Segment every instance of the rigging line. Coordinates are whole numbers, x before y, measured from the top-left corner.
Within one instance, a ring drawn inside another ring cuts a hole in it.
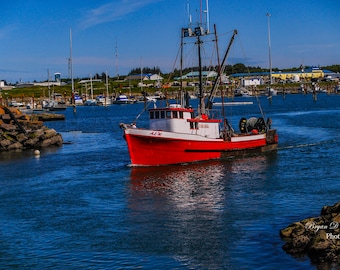
[[[241,38],[239,35],[238,37],[237,37],[239,41],[242,54],[243,58],[244,58],[246,63],[245,65],[247,69],[248,73],[249,74],[250,74],[249,65],[247,58],[248,59],[246,55],[245,50],[242,43]]]
[[[134,120],[133,123],[136,123],[139,118],[146,110],[152,102],[150,102],[146,104],[148,105],[146,106],[144,106],[143,110],[140,112]]]
[[[171,68],[172,71],[169,75],[167,82],[168,83],[169,83],[174,73],[175,67],[179,57],[181,49],[181,47],[179,47],[177,54],[172,66],[172,70]]]
[[[249,65],[247,61],[247,59],[244,48],[242,45],[242,42],[240,36],[238,37],[239,39],[240,45],[242,53],[243,56],[246,61],[246,65],[245,65],[247,69],[247,73],[250,74]],[[254,94],[254,95],[257,101],[261,115],[263,118],[264,119],[266,118],[265,114],[262,108],[262,106],[259,99],[257,91],[255,89]],[[266,120],[265,123],[265,124],[268,130],[268,125]]]

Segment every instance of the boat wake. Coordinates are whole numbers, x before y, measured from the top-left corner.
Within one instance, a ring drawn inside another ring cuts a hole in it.
[[[290,149],[301,148],[317,146],[322,145],[329,144],[331,145],[335,143],[339,143],[338,140],[339,139],[333,139],[331,140],[323,141],[312,143],[303,144],[293,145],[278,147],[277,150],[283,150]]]

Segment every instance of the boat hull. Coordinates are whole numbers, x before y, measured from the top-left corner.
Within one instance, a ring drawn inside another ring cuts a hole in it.
[[[132,166],[156,166],[163,165],[187,163],[225,158],[226,156],[244,154],[249,151],[271,151],[276,149],[277,141],[277,137],[276,133],[271,143],[268,143],[267,134],[245,135],[232,137],[228,140],[220,139],[210,139],[192,134],[183,134],[179,133],[129,128],[124,130],[124,134],[128,147]]]

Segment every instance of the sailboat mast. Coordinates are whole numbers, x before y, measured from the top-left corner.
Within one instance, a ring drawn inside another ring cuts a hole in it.
[[[104,106],[107,106],[107,103],[109,98],[108,83],[108,73],[107,70],[105,74],[106,76],[105,82],[106,86],[106,94],[104,96]]]
[[[116,70],[116,74],[117,80],[119,80],[118,65],[118,51],[117,44],[117,40],[116,38],[115,51],[115,58]]]
[[[90,74],[90,80],[91,94],[91,100],[93,100],[93,87],[92,78],[92,74]]]
[[[50,79],[49,81],[50,76],[49,69],[47,70],[48,82],[48,88],[49,102],[51,100],[50,85]]]
[[[70,71],[72,87],[72,93],[74,93],[74,86],[73,71],[72,56],[72,30],[70,27],[70,57],[69,61],[70,65]]]
[[[270,29],[270,20],[271,14],[269,13],[267,13],[268,21],[268,41],[269,55],[269,59],[270,75],[270,87],[272,84],[272,67],[271,50],[271,46]]]

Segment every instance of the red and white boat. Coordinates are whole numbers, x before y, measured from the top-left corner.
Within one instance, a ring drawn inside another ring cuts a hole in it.
[[[134,125],[121,124],[128,147],[132,166],[152,166],[184,163],[201,161],[215,159],[220,159],[227,155],[235,155],[254,150],[267,151],[275,150],[278,142],[278,137],[275,130],[268,129],[263,124],[263,118],[256,119],[258,126],[252,128],[251,132],[235,133],[230,128],[223,130],[219,129],[223,120],[204,117],[206,115],[194,116],[193,108],[184,108],[180,105],[174,104],[168,107],[151,109],[149,110],[150,120],[150,125],[149,129],[136,128]],[[250,121],[243,118],[240,122],[247,130],[246,123]]]
[[[250,152],[259,151],[271,151],[277,149],[278,139],[277,131],[270,128],[270,121],[265,121],[264,116],[257,118],[252,117],[248,119],[244,118],[240,119],[239,126],[240,130],[238,133],[233,129],[224,116],[220,118],[215,117],[211,108],[213,94],[216,90],[220,80],[220,76],[217,77],[206,105],[203,98],[201,69],[201,65],[199,60],[200,80],[200,101],[197,111],[192,108],[187,102],[181,102],[181,104],[173,104],[160,108],[155,108],[149,109],[149,128],[138,128],[134,125],[121,123],[120,125],[123,130],[127,144],[132,166],[153,166],[188,163],[222,158],[229,155],[233,156]],[[198,51],[199,58],[200,56],[201,35],[203,34],[202,27],[198,27],[188,33],[188,29],[182,29],[182,38],[193,36],[197,37]],[[221,66],[223,66],[230,47],[237,32],[235,31],[229,45]],[[181,99],[184,101],[184,93]]]

